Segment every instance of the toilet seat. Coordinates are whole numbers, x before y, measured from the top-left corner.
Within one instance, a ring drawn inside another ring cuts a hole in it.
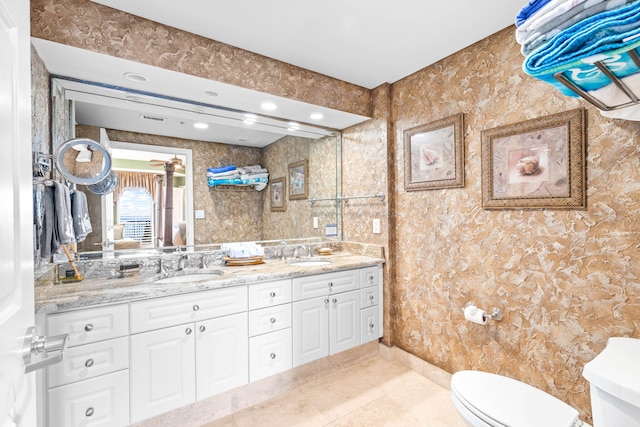
[[[458,401],[462,405],[485,423],[497,427],[538,427],[542,426],[567,427],[578,425],[578,411],[553,396],[527,384],[501,375],[478,371],[461,371],[454,374],[451,381],[451,393]]]

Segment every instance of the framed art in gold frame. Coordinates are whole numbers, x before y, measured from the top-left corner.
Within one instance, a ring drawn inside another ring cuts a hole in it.
[[[463,113],[459,114],[408,129],[403,132],[404,147],[405,191],[411,191],[448,188],[464,187],[464,168]]]
[[[581,108],[482,131],[482,167],[483,209],[586,209],[585,172],[585,110]]]
[[[270,183],[270,204],[272,212],[282,212],[286,211],[286,205],[285,182],[285,176],[280,178],[272,179]]]
[[[302,160],[288,165],[289,175],[289,200],[294,200],[307,199],[309,194],[308,185],[308,160]]]

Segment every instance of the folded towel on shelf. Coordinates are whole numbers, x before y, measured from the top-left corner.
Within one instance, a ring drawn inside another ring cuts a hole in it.
[[[214,179],[232,179],[236,177],[240,177],[241,173],[238,169],[230,171],[217,173],[213,173],[207,172],[207,177],[210,177]]]
[[[85,240],[87,235],[92,232],[92,228],[88,208],[86,195],[82,192],[77,190],[71,194],[71,213],[73,220],[73,225],[76,242],[81,242]]]
[[[587,18],[605,11],[614,9],[625,5],[636,0],[616,0],[604,1],[598,0],[594,3],[589,1],[559,16],[538,28],[524,32],[520,32],[516,31],[516,38],[522,46],[521,51],[524,56],[528,56],[536,49],[549,41],[563,30]]]
[[[214,168],[207,168],[207,172],[210,173],[208,172],[215,174],[225,172],[232,171],[236,169],[236,166],[234,165],[227,165],[229,166],[225,166]]]
[[[516,30],[516,38],[520,43],[522,38],[527,36],[527,34],[544,27],[551,22],[557,19],[564,20],[571,16],[576,14],[588,7],[594,6],[596,4],[604,2],[606,0],[552,0],[531,16],[520,26]]]
[[[214,179],[210,177],[207,178],[207,183],[209,187],[214,187],[220,185],[240,185],[244,182],[239,178],[231,179]]]
[[[590,95],[601,101],[606,105],[612,107],[626,104],[631,102],[630,98],[613,83],[602,88],[589,92]],[[616,118],[628,120],[640,121],[640,104],[634,104],[626,107],[607,111],[605,110],[600,110],[602,115],[611,118]],[[640,73],[633,75],[620,79],[636,96],[640,96]]]
[[[522,25],[530,16],[534,14],[551,0],[530,0],[528,4],[523,7],[516,16],[515,21],[516,26]]]
[[[624,77],[636,73],[639,69],[627,52],[640,46],[640,2],[637,1],[619,8],[594,15],[562,31],[545,45],[536,50],[524,60],[523,69],[529,75],[552,84],[564,94],[570,96],[578,95],[557,81],[553,76],[558,72],[562,72],[584,90],[594,90],[606,86],[611,81],[593,64],[597,61],[605,61],[617,77]]]
[[[255,173],[263,173],[268,172],[268,170],[260,165],[255,165],[251,166],[247,166],[239,168],[240,172],[244,174]]]
[[[71,204],[69,188],[65,185],[56,181],[53,181],[54,197],[53,196],[54,211],[54,227],[57,232],[54,235],[61,244],[75,243],[75,235],[73,227],[73,221],[71,213]]]

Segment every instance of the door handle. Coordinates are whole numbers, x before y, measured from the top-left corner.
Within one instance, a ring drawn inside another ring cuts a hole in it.
[[[47,366],[60,362],[63,358],[68,342],[68,334],[63,334],[50,337],[36,334],[36,326],[32,326],[27,329],[24,340],[23,349],[23,359],[25,363],[25,373],[40,369]],[[45,356],[39,360],[31,360],[42,354]]]

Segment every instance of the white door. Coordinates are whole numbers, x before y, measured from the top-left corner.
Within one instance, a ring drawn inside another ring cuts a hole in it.
[[[360,345],[360,291],[351,291],[331,296],[330,322],[330,345],[329,343],[330,354],[334,354]]]
[[[131,358],[130,363],[130,406],[131,410],[130,415],[132,423],[187,405],[195,401],[195,343],[193,329],[195,324],[191,323],[168,328],[161,329],[131,336],[130,341]]]
[[[196,395],[198,400],[217,394],[248,383],[248,344],[247,331],[248,327],[247,312],[232,315],[196,323]]]
[[[36,425],[35,394],[35,378],[33,374],[26,375],[22,353],[23,341],[27,327],[34,324],[33,277],[33,256],[31,155],[30,40],[29,2],[22,0],[0,0],[0,51],[2,55],[0,62],[0,151],[4,159],[0,172],[0,246],[0,278],[0,389],[0,426],[32,426]]]
[[[293,303],[293,367],[295,367],[329,355],[329,299],[326,297],[316,298]]]

